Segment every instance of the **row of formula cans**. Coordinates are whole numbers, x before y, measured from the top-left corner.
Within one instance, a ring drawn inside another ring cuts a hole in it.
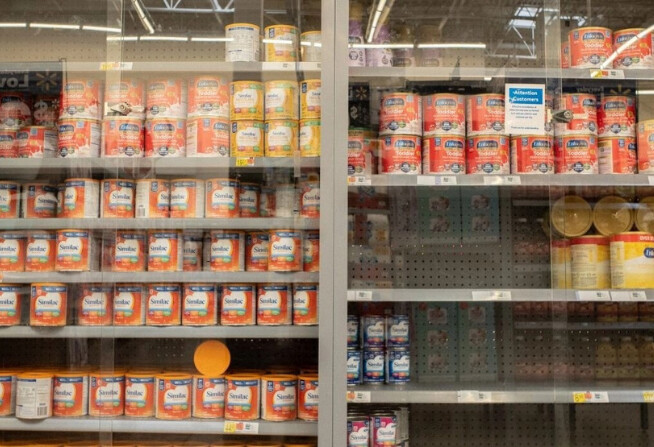
[[[63,438],[59,436],[41,436],[34,439],[21,439],[10,438],[1,442],[0,447],[33,447],[37,446],[46,447],[316,447],[317,441],[313,438],[296,438],[292,441],[280,442],[268,437],[259,438],[255,440],[246,440],[240,441],[224,439],[223,435],[214,435],[210,442],[183,440],[184,441],[172,440],[168,436],[165,441],[161,439],[143,439],[139,436],[133,437],[129,436],[118,439],[114,436],[111,442],[98,442],[98,438],[88,440],[83,434],[72,433]]]
[[[320,214],[320,182],[317,176],[311,175],[297,185],[292,183],[276,184],[270,186],[244,182],[230,178],[197,179],[189,178],[167,180],[161,179],[112,179],[98,180],[87,178],[70,178],[59,184],[40,181],[22,184],[11,181],[0,181],[0,218],[98,218],[188,218],[293,217],[318,218]]]
[[[322,53],[321,32],[317,30],[306,31],[301,33],[298,27],[288,24],[278,24],[265,27],[262,37],[260,26],[250,23],[233,23],[225,26],[225,60],[229,62],[261,62],[261,48],[263,43],[264,62],[321,62]]]
[[[374,409],[367,409],[349,408],[347,416],[347,442],[346,447],[409,447],[409,407],[393,407],[376,405]]]
[[[17,284],[4,284],[0,286],[0,326],[16,326],[24,323],[33,326],[65,326],[71,324],[82,326],[206,326],[222,325],[227,326],[274,326],[287,325],[310,326],[318,324],[318,285],[313,283],[283,284],[229,284],[199,283],[171,284],[163,283],[144,284],[134,283],[68,285],[61,283],[34,283],[30,286]]]

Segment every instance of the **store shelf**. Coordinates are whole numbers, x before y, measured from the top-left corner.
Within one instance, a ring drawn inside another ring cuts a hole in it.
[[[128,272],[124,273],[110,272],[72,272],[68,273],[60,272],[3,272],[2,281],[6,283],[57,282],[70,283],[86,283],[90,282],[105,283],[126,282],[149,283],[164,282],[168,283],[195,282],[234,283],[242,282],[253,283],[293,283],[318,282],[319,273],[295,272],[281,273],[273,272],[219,272],[204,271],[200,272]]]
[[[606,331],[654,330],[654,322],[611,322],[607,323],[603,322],[587,322],[543,321],[541,322],[514,322],[514,329],[519,330],[539,330],[580,331],[585,330],[602,331]]]
[[[51,218],[47,219],[0,219],[0,229],[5,230],[28,229],[28,230],[43,229],[51,230],[72,228],[79,229],[107,230],[124,229],[136,230],[153,229],[180,229],[184,230],[203,229],[233,229],[248,230],[281,229],[290,228],[306,230],[307,229],[319,229],[319,219],[287,218],[244,218],[222,219],[211,218],[185,219],[178,218],[174,219],[153,219],[149,218],[133,219],[101,218],[90,218],[66,219]]]
[[[632,175],[612,174],[583,175],[557,174],[532,175],[526,174],[516,175],[392,175],[371,175],[369,186],[376,186],[489,186],[493,185],[504,186],[640,186],[654,185],[654,176],[643,174]],[[352,186],[362,186],[361,181],[357,184]]]
[[[164,327],[139,326],[135,327],[104,326],[100,327],[76,326],[56,327],[43,327],[15,326],[0,328],[0,338],[77,338],[81,339],[92,338],[115,339],[125,338],[152,339],[174,338],[197,339],[207,338],[218,339],[228,338],[275,339],[307,339],[318,338],[318,326],[312,326],[219,326],[197,327],[184,326]]]
[[[264,74],[269,73],[279,74],[290,73],[303,73],[305,78],[311,77],[320,77],[321,63],[317,62],[299,62],[295,63],[283,62],[236,62],[214,61],[194,61],[172,62],[159,61],[147,62],[135,62],[123,61],[119,63],[103,62],[65,62],[65,70],[69,72],[82,72],[125,71],[149,73],[149,72],[160,73],[222,73],[230,75],[234,73]],[[20,68],[22,64],[2,64],[3,72],[6,65],[11,71],[15,71],[16,67]],[[30,66],[33,71],[34,66]]]
[[[132,419],[127,418],[101,419],[88,417],[76,418],[50,418],[38,421],[22,420],[12,417],[7,418],[0,418],[0,430],[15,431],[32,431],[49,432],[53,431],[68,432],[109,432],[132,433],[209,434],[225,433],[225,421],[219,420],[200,419],[180,420]],[[271,422],[260,420],[251,422],[258,424],[258,434],[273,436],[317,436],[317,424],[303,421],[279,422]]]

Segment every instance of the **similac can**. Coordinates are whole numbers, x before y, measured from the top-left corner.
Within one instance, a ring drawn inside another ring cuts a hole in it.
[[[386,371],[386,375],[385,382],[391,384],[397,384],[408,383],[410,380],[410,353],[408,347],[397,347],[393,348],[388,348],[386,352],[386,363],[385,367]]]
[[[370,418],[370,447],[384,447],[397,445],[397,415],[392,411],[383,411],[374,413]]]
[[[384,383],[385,379],[385,360],[384,349],[380,348],[366,348],[363,353],[363,384],[369,384]]]
[[[570,54],[570,66],[573,68],[594,68],[599,67],[610,57],[613,50],[613,38],[611,29],[600,27],[585,27],[583,28],[574,29],[569,32]]]
[[[183,271],[201,271],[203,266],[203,236],[201,231],[199,232],[184,232],[182,236],[183,244]]]
[[[239,196],[240,182],[235,179],[223,178],[207,179],[205,189],[206,193],[205,214],[207,218],[230,218],[239,217],[240,213],[239,208]]]
[[[409,135],[422,136],[422,97],[414,93],[402,92],[385,93],[381,100],[379,132],[380,136],[389,135]]]
[[[84,284],[79,287],[77,291],[77,298],[75,301],[75,305],[77,313],[77,324],[81,326],[107,326],[112,324],[113,318],[112,314],[114,297],[114,290],[112,285],[96,284]]]
[[[16,375],[16,385],[15,414],[18,419],[45,419],[52,416],[53,376],[51,373],[43,372],[34,372],[30,373],[20,373]]]
[[[13,218],[15,219],[19,217],[20,205],[20,194],[21,188],[20,183],[8,181],[2,181],[0,184],[0,218]]]
[[[321,31],[308,31],[306,32],[302,32],[300,36],[300,42],[301,60],[304,62],[320,62],[322,59]]]
[[[256,81],[235,81],[230,83],[230,117],[231,121],[246,120],[264,121],[264,83]]]
[[[146,97],[145,84],[143,80],[135,79],[120,79],[120,80],[108,82],[105,87],[104,102],[104,113],[105,117],[117,117],[124,116],[141,119],[145,118]],[[120,106],[124,104],[128,106],[130,110],[125,110]]]
[[[143,179],[141,180],[136,180],[136,209],[135,218],[168,218],[170,215],[170,181],[159,179]]]
[[[588,236],[588,235],[571,239],[571,259],[572,287],[576,289],[605,289],[611,287],[609,258],[609,238],[602,236]]]
[[[381,164],[382,173],[391,174],[420,174],[422,171],[422,139],[416,136],[402,135],[390,135],[380,139],[382,159]]]
[[[148,295],[146,307],[146,326],[176,326],[181,324],[181,288],[179,284],[164,284],[150,284],[148,287]]]
[[[555,126],[557,136],[572,134],[597,134],[598,124],[597,98],[594,94],[580,93],[563,93],[560,98],[556,97],[556,104],[555,108],[571,111],[573,115],[572,119],[566,123],[557,123]]]
[[[57,217],[72,218],[96,218],[99,216],[100,202],[100,181],[87,178],[73,178],[66,179],[64,183],[65,187],[64,192],[62,213]]]
[[[635,97],[614,95],[610,95],[602,97],[597,110],[597,115],[598,133],[600,137],[626,136],[635,137],[636,133],[636,102]]]
[[[410,343],[410,323],[408,315],[394,314],[396,315],[387,315],[385,321],[385,334],[386,346],[389,348],[404,347],[408,347]]]
[[[466,170],[465,147],[465,137],[456,135],[438,135],[436,136],[426,137],[422,139],[422,163],[423,174],[465,174]]]
[[[318,157],[321,153],[321,121],[318,119],[304,119],[300,121],[299,142],[300,155],[303,157]]]
[[[319,230],[308,230],[303,232],[303,271],[308,272],[318,272],[320,264],[320,245]]]
[[[293,288],[293,325],[318,325],[318,284],[295,284]]]
[[[204,326],[215,325],[218,323],[217,312],[217,296],[215,284],[194,284],[184,284],[183,289],[182,314],[182,325],[189,326]]]
[[[555,167],[556,173],[583,174],[596,174],[599,172],[597,148],[597,138],[593,135],[566,135],[555,138]]]
[[[191,417],[192,389],[192,376],[181,373],[167,373],[156,376],[155,413],[155,418],[159,419],[176,420],[187,419]]]
[[[288,325],[292,324],[292,287],[288,284],[259,284],[257,295],[257,325],[266,325],[270,326],[281,325]]]
[[[466,112],[465,96],[456,94],[446,93],[438,93],[423,97],[423,136],[435,136],[456,135],[465,137],[466,127],[465,110]]]
[[[87,373],[82,371],[68,371],[54,373],[53,384],[53,416],[58,417],[80,417],[88,414],[88,408],[89,378]]]
[[[243,120],[245,121],[231,121],[230,153],[231,157],[263,157],[265,146],[265,125],[263,121]]]
[[[571,256],[571,245],[569,239],[553,239],[551,243],[551,280],[553,289],[568,289],[572,287]]]
[[[31,102],[30,99],[29,94],[20,92],[9,92],[5,91],[0,94],[0,126],[4,128],[16,128],[32,124]]]
[[[359,346],[360,338],[361,337],[360,330],[360,324],[359,317],[355,315],[348,315],[347,320],[347,344],[348,348],[357,347]]]
[[[366,348],[372,347],[379,348],[386,346],[385,338],[386,334],[385,326],[386,327],[385,317],[379,315],[366,315],[361,318],[361,333],[362,341],[361,345]]]
[[[0,233],[0,272],[23,272],[25,268],[26,252],[26,233],[19,231],[5,231]]]
[[[561,67],[562,69],[566,69],[570,68],[570,43],[567,37],[567,36],[563,38],[562,37],[563,41],[561,44]]]
[[[136,158],[143,157],[145,152],[144,147],[144,124],[141,118],[129,116],[127,117],[105,117],[103,123],[103,129],[101,142],[102,152],[102,157],[108,158],[119,157]]]
[[[299,60],[299,31],[297,27],[290,25],[273,25],[265,28],[263,41],[264,47],[264,56],[266,62],[295,62]]]
[[[599,174],[633,174],[637,173],[637,146],[635,137],[600,137],[598,146],[599,158]]]
[[[225,78],[217,76],[204,75],[195,77],[191,79],[188,87],[188,117],[209,116],[225,119],[229,119],[229,85]]]
[[[250,284],[225,284],[221,286],[221,325],[232,326],[247,326],[256,324],[256,297],[255,286]]]
[[[68,119],[60,119],[57,126],[58,132],[58,157],[63,158],[96,158],[100,156],[101,126],[99,121],[90,119],[70,118]]]
[[[362,351],[356,347],[348,347],[347,352],[346,369],[347,367],[347,386],[356,385],[360,385],[362,382]]]
[[[643,232],[625,232],[611,236],[610,247],[611,287],[619,289],[646,288],[648,289],[654,287],[654,235]]]
[[[197,179],[173,179],[171,182],[170,205],[170,218],[204,218],[205,193],[205,181]]]
[[[93,417],[113,417],[123,415],[124,410],[125,380],[124,373],[120,371],[106,372],[98,371],[90,373],[89,378],[90,385],[89,390],[89,415]]]
[[[264,98],[265,112],[265,116],[266,120],[299,120],[299,104],[298,83],[294,81],[283,80],[277,81],[269,81],[265,82],[265,94]]]
[[[511,172],[517,174],[554,174],[554,161],[553,138],[548,136],[538,136],[525,135],[521,136],[511,136]]]
[[[145,251],[146,235],[146,231],[116,230],[115,235],[114,253],[112,271],[119,272],[145,271],[146,261],[147,256]]]
[[[298,150],[298,122],[294,120],[273,120],[265,122],[265,155],[268,157],[293,157]]]
[[[503,94],[490,94],[469,95],[466,99],[467,135],[469,137],[480,135],[488,135],[493,134],[500,135],[504,133],[505,127],[505,99]]]
[[[126,417],[154,417],[155,386],[155,374],[151,372],[130,371],[125,374],[125,407],[124,412]]]
[[[19,152],[17,136],[17,130],[9,128],[7,129],[0,129],[0,158],[19,158]]]
[[[260,419],[260,397],[261,393],[260,388],[260,376],[256,374],[231,374],[226,376],[225,413],[225,419],[243,421]]]
[[[48,184],[44,182],[36,182],[34,183],[27,183],[23,185],[23,191],[21,213],[22,217],[27,218],[51,218],[56,217],[57,205],[57,187]]]
[[[261,377],[261,419],[271,421],[288,421],[297,419],[297,396],[298,378],[294,375],[265,375]]]
[[[16,136],[18,147],[19,158],[54,158],[58,156],[58,139],[57,130],[50,127],[40,126],[29,126],[21,128],[17,133]]]
[[[257,271],[262,272],[268,270],[269,232],[262,231],[257,232],[249,232],[246,235],[245,271]]]
[[[466,148],[466,168],[468,174],[510,174],[509,153],[509,137],[505,136],[491,135],[481,135],[468,138]]]
[[[12,370],[6,369],[4,370],[0,370],[0,415],[1,417],[13,415],[15,411],[16,385],[16,372]]]
[[[113,324],[116,326],[141,326],[145,324],[145,318],[146,314],[145,309],[148,291],[146,287],[142,284],[117,283],[115,289],[113,307]]]
[[[240,217],[259,217],[259,207],[261,186],[257,183],[247,183],[241,182],[239,188],[239,211]]]
[[[260,207],[259,211],[260,217],[274,217],[276,208],[276,192],[274,187],[264,185],[261,189],[260,202]]]
[[[148,271],[167,271],[172,272],[179,271],[183,271],[183,261],[181,232],[174,230],[163,231],[155,230],[150,230],[148,233]]]
[[[230,157],[230,129],[229,122],[223,118],[199,116],[187,120],[187,134],[186,147],[187,157]]]
[[[187,119],[187,102],[188,94],[186,81],[179,79],[161,79],[148,82],[146,98],[147,108],[147,119],[150,120],[156,118],[170,118]]]
[[[0,326],[15,326],[21,324],[21,319],[23,304],[27,294],[25,286],[16,284],[2,284],[0,287]],[[2,405],[0,402],[0,415],[2,411]],[[2,394],[0,394],[0,400],[2,400]],[[1,377],[0,382],[2,382]]]
[[[60,183],[58,184],[57,185],[57,206],[56,211],[57,217],[63,217],[64,213],[64,206],[65,196],[66,184],[64,183]]]
[[[210,271],[230,272],[245,271],[245,233],[242,231],[226,230],[211,230],[210,260]]]
[[[301,182],[300,187],[300,216],[306,218],[320,218],[320,180],[309,180]]]
[[[347,420],[347,447],[368,447],[370,442],[370,420],[368,416],[363,414],[354,414],[352,415],[348,415]]]
[[[614,68],[623,69],[649,69],[654,68],[653,49],[653,40],[651,32],[645,33],[640,38],[636,37],[645,31],[643,28],[632,28],[628,29],[618,30],[613,32],[613,52],[620,51],[618,56],[613,63]]]
[[[25,264],[25,272],[45,272],[54,271],[55,267],[56,251],[56,232],[52,231],[28,231],[25,252],[26,257]]]
[[[89,79],[85,80],[78,79],[65,81],[62,87],[59,108],[59,117],[63,119],[68,118],[78,118],[98,120],[102,117],[102,104],[103,82]]]
[[[174,118],[154,118],[145,122],[145,157],[185,157],[186,153],[186,120]]]
[[[300,119],[321,119],[321,79],[309,79],[300,82]]]
[[[654,120],[648,120],[637,123],[637,143],[638,173],[654,173]],[[2,203],[0,199],[0,207]]]
[[[297,230],[271,230],[269,234],[269,252],[268,271],[282,272],[301,271],[302,269],[303,256],[302,241],[302,232]]]
[[[88,230],[74,229],[57,230],[55,270],[59,272],[71,272],[94,271],[99,270],[99,247],[98,240],[92,232]]]
[[[319,403],[319,384],[318,375],[314,374],[302,374],[298,376],[298,418],[307,421],[318,421]]]
[[[224,417],[225,407],[225,378],[221,376],[212,377],[200,375],[193,375],[193,382],[192,416],[195,418],[220,418]]]
[[[256,62],[260,61],[261,42],[261,35],[260,27],[254,24],[246,23],[233,23],[225,26],[225,33],[227,40],[225,47],[225,61],[230,62],[235,62],[239,61],[248,62]]]
[[[101,208],[101,217],[106,218],[134,218],[136,184],[134,180],[118,179],[108,179],[102,181]]]

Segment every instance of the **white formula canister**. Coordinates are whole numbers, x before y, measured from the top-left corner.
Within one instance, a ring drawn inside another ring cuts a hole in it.
[[[170,181],[159,179],[144,179],[142,180],[137,180],[136,190],[135,211],[135,218],[168,218],[170,215]]]
[[[225,47],[225,60],[228,62],[242,61],[247,62],[258,62],[260,59],[261,44],[260,39],[260,27],[254,24],[244,23],[236,23],[225,26],[225,33],[227,40]]]
[[[51,373],[40,373],[25,373],[17,375],[16,392],[16,408],[15,413],[17,418],[24,419],[44,419],[52,416],[52,409],[53,389],[52,385],[53,377]]]
[[[302,33],[300,37],[301,53],[301,60],[304,62],[319,62],[322,60],[321,49],[321,31],[308,31]]]
[[[282,184],[276,186],[275,193],[275,217],[293,217],[297,214],[299,206],[299,193],[293,184]]]
[[[205,206],[205,181],[199,179],[184,178],[180,179],[175,179],[171,180],[170,204],[170,214],[171,218],[203,218],[205,213],[204,204]]]
[[[99,216],[100,204],[100,181],[87,178],[72,178],[64,180],[65,185],[62,211],[58,217],[71,218],[96,218]]]

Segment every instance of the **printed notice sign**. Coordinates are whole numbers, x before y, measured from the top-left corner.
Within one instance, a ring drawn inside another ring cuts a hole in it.
[[[506,133],[514,135],[541,135],[545,134],[545,123],[546,119],[545,110],[545,84],[506,84],[505,89],[506,106],[505,111],[505,119]]]

